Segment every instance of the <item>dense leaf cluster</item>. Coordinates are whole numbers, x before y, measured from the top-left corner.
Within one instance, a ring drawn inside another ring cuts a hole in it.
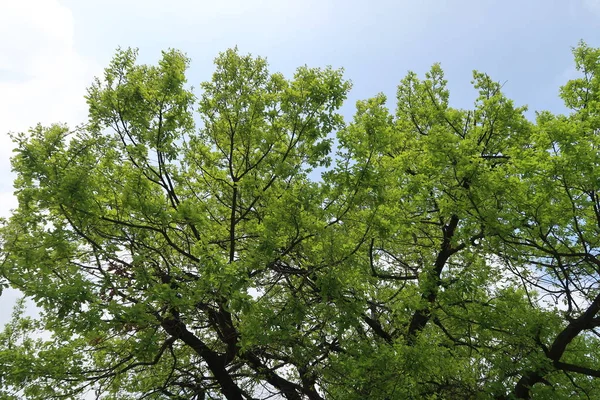
[[[35,319],[24,315],[22,301],[0,336],[0,395],[8,399],[81,399],[93,392],[100,399],[413,399],[550,399],[599,398],[600,387],[600,50],[581,44],[573,52],[581,76],[562,87],[561,96],[571,111],[567,116],[540,112],[533,123],[502,92],[502,87],[485,74],[474,72],[473,83],[479,94],[471,111],[452,108],[441,68],[435,64],[423,80],[410,72],[398,86],[395,112],[388,108],[383,94],[357,103],[354,119],[346,124],[338,111],[351,87],[339,70],[300,67],[291,79],[268,71],[266,60],[229,50],[216,57],[213,79],[200,85],[198,97],[188,88],[185,75],[189,61],[181,52],[166,51],[156,66],[136,64],[136,51],[119,51],[103,75],[88,89],[89,123],[71,132],[65,125],[38,126],[26,133],[14,135],[17,208],[0,229],[0,277],[35,301],[42,315]]]

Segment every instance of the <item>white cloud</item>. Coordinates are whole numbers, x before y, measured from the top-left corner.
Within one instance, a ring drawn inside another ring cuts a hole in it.
[[[1,121],[0,129],[20,129],[29,126],[37,121],[50,122],[58,119],[81,120],[85,113],[85,104],[83,100],[84,89],[91,80],[91,75],[97,68],[78,55],[73,46],[73,18],[70,11],[55,0],[13,0],[5,3],[0,10],[0,55],[0,105],[10,119]]]

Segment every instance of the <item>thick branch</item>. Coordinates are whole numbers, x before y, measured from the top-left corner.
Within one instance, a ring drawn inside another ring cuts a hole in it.
[[[576,336],[580,334],[584,329],[588,329],[596,327],[598,322],[595,316],[600,310],[600,293],[594,300],[583,314],[577,318],[572,320],[556,337],[546,354],[556,368],[561,370],[586,374],[592,376],[596,376],[597,371],[574,365],[559,362],[566,349]],[[544,375],[549,371],[542,369],[525,373],[517,383],[514,390],[515,397],[521,399],[529,399],[531,387],[537,383],[542,382]]]
[[[203,341],[188,330],[184,323],[174,318],[161,320],[161,325],[166,332],[182,341],[196,352],[205,362],[220,386],[223,394],[228,400],[243,400],[243,392],[234,381],[225,367],[224,359],[217,353],[209,348]]]
[[[453,214],[448,224],[443,226],[443,237],[441,249],[437,256],[433,270],[429,273],[427,278],[431,279],[433,283],[432,287],[425,290],[421,295],[421,299],[426,305],[416,310],[410,322],[407,334],[409,344],[414,344],[416,337],[425,327],[431,317],[431,308],[436,301],[439,287],[442,270],[451,256],[465,247],[464,243],[452,248],[451,240],[455,233],[459,220],[458,216]]]

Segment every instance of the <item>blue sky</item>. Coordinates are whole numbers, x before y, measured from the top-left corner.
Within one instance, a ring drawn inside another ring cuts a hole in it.
[[[576,75],[570,50],[581,38],[593,46],[600,46],[600,0],[507,0],[501,1],[469,0],[358,1],[322,0],[215,0],[211,1],[157,0],[0,0],[0,175],[0,216],[7,216],[15,203],[11,192],[12,178],[8,161],[11,147],[7,132],[23,131],[37,123],[66,122],[73,125],[86,120],[85,89],[108,62],[117,47],[140,47],[140,61],[152,62],[159,58],[160,50],[172,47],[185,51],[192,60],[188,81],[193,85],[210,78],[212,61],[218,52],[237,45],[240,50],[267,57],[273,70],[290,75],[299,65],[344,67],[354,86],[344,111],[347,120],[351,118],[355,101],[383,92],[388,95],[392,108],[396,85],[409,69],[422,75],[435,62],[441,62],[449,82],[452,106],[469,107],[475,98],[470,84],[472,69],[480,70],[505,83],[504,90],[519,105],[526,104],[533,110],[564,111],[557,95],[559,86]],[[0,299],[0,325],[6,321],[16,292],[9,292]]]
[[[174,47],[185,51],[192,59],[191,82],[198,82],[207,78],[211,70],[211,61],[217,52],[236,45],[243,51],[266,56],[274,69],[287,73],[302,64],[343,66],[355,84],[351,100],[367,97],[381,91],[393,96],[396,84],[409,69],[424,73],[433,62],[441,62],[446,71],[456,105],[468,106],[473,102],[469,85],[472,69],[479,69],[508,84],[504,87],[518,102],[530,104],[532,108],[560,109],[556,93],[572,66],[569,48],[582,39],[594,45],[600,23],[600,0],[549,0],[487,1],[483,0],[357,1],[319,0],[291,1],[274,0],[252,1],[124,1],[85,1],[71,0],[62,2],[73,11],[75,32],[74,46],[78,53],[104,65],[117,45],[140,47],[142,59],[153,60],[162,48]]]

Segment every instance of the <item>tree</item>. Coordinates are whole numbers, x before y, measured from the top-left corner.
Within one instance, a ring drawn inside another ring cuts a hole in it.
[[[185,74],[189,60],[177,51],[165,51],[157,66],[136,65],[136,51],[122,49],[88,91],[89,124],[71,131],[63,125],[37,126],[27,133],[15,135],[16,152],[13,161],[19,205],[0,230],[1,260],[0,275],[39,306],[40,318],[25,316],[22,301],[0,336],[0,392],[7,398],[81,398],[94,391],[98,398],[257,399],[275,395],[289,400],[443,398],[589,398],[600,390],[599,346],[600,204],[598,200],[600,51],[581,44],[574,51],[576,64],[583,76],[564,85],[560,94],[572,111],[567,117],[541,112],[533,123],[501,93],[502,86],[483,73],[474,73],[474,87],[480,92],[472,111],[451,108],[442,69],[436,64],[422,81],[412,72],[398,85],[396,113],[391,113],[382,94],[358,103],[354,119],[346,125],[338,112],[351,86],[338,70],[300,67],[291,79],[268,71],[266,60],[230,50],[218,55],[212,80],[202,84],[199,98],[188,89]],[[337,153],[332,155],[333,134],[337,134]]]

